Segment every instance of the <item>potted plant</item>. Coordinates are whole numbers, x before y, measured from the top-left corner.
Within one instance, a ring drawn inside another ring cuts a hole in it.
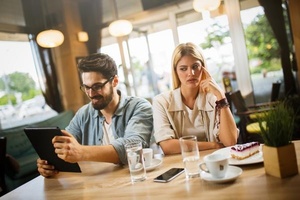
[[[295,150],[294,144],[292,142],[296,115],[292,107],[288,105],[288,101],[281,101],[271,110],[267,112],[264,116],[259,119],[259,124],[261,131],[260,133],[264,141],[263,149],[263,153],[265,172],[270,175],[277,177],[282,178],[298,174],[298,168]]]

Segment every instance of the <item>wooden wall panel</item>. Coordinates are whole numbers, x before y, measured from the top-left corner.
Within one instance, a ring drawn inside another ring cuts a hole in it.
[[[291,24],[293,33],[293,37],[294,41],[295,49],[297,64],[298,71],[297,72],[297,76],[298,92],[299,94],[300,78],[300,22],[300,1],[298,0],[290,0],[288,1],[289,5],[290,15],[291,20]]]

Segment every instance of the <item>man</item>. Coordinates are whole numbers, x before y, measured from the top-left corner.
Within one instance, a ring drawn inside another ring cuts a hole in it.
[[[152,108],[150,103],[146,100],[141,98],[125,96],[121,91],[117,90],[119,79],[117,73],[117,67],[113,59],[106,54],[96,53],[82,59],[78,65],[82,80],[81,90],[86,93],[91,102],[79,109],[70,123],[63,132],[64,136],[55,136],[52,141],[55,148],[55,151],[59,158],[72,163],[80,161],[89,161],[108,162],[118,164],[126,164],[127,162],[124,144],[130,141],[141,141],[144,147],[148,147],[153,127]],[[45,177],[49,177],[58,173],[54,166],[50,165],[45,160],[37,159],[38,172]]]

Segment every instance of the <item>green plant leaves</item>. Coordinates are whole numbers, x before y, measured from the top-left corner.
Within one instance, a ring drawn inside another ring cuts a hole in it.
[[[274,108],[269,111],[264,115],[259,117],[258,120],[261,131],[261,135],[264,141],[265,145],[269,146],[276,147],[284,146],[290,143],[292,139],[294,128],[295,116],[296,116],[292,107],[288,105],[287,101],[282,101],[277,104]]]

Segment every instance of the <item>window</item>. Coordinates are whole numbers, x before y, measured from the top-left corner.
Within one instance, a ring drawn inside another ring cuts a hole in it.
[[[27,35],[23,34],[8,34],[0,33],[0,55],[1,53],[0,68],[0,128],[3,129],[39,121],[40,121],[58,114],[47,105],[39,87],[38,80],[30,45]]]
[[[127,59],[129,57],[128,50],[129,49],[131,60],[131,64],[129,60],[130,59],[126,60],[126,64],[129,69],[129,83],[132,88],[132,94],[143,97],[147,98],[151,98],[159,93],[170,89],[170,77],[171,57],[172,51],[174,47],[171,30],[169,29],[162,31],[158,32],[147,35],[141,35],[136,38],[129,39],[128,44],[128,48],[123,48],[126,50],[125,55]],[[100,49],[102,53],[106,53],[115,59],[117,65],[121,66],[120,52],[117,44],[110,45],[104,46]],[[124,83],[124,76],[122,67],[119,67],[119,76],[121,80],[121,86],[122,91],[126,91]],[[122,46],[126,47],[125,41]],[[147,38],[149,42],[149,49],[148,47]],[[150,49],[150,57],[149,55],[149,51]]]
[[[228,73],[234,73],[234,61],[231,42],[231,38],[229,36],[229,30],[227,18],[225,15],[222,15],[217,17],[194,22],[184,25],[178,27],[178,31],[179,39],[180,43],[188,42],[192,42],[197,45],[198,45],[203,49],[203,53],[207,63],[208,70],[216,81],[222,86],[222,80],[223,74]]]
[[[254,26],[256,21],[259,17],[264,16],[263,10],[259,5],[257,0],[239,2],[240,13],[243,29],[239,20],[230,20],[230,15],[226,13],[227,7],[211,12],[211,19],[202,19],[200,13],[197,13],[193,10],[182,10],[174,13],[176,20],[179,43],[188,42],[192,42],[199,45],[202,49],[208,65],[208,70],[216,81],[222,86],[222,80],[224,76],[230,77],[233,90],[241,89],[247,97],[247,102],[254,102],[258,103],[268,101],[269,96],[267,93],[271,92],[272,82],[281,81],[283,77],[280,64],[276,58],[272,59],[268,62],[258,57],[254,58],[255,45],[250,42],[254,37],[249,30],[251,26]],[[150,25],[152,26],[144,29],[151,31],[148,35],[150,54],[147,49],[144,36],[133,34],[129,34],[129,47],[132,63],[128,62],[127,66],[132,65],[131,72],[137,83],[137,95],[142,96],[147,95],[152,97],[157,93],[152,87],[150,79],[146,78],[145,74],[149,75],[150,71],[147,72],[147,62],[151,56],[153,70],[158,79],[153,83],[158,85],[158,92],[162,92],[170,89],[171,77],[171,73],[170,69],[171,63],[171,55],[175,47],[171,28],[164,23],[164,26],[159,26],[159,21]],[[238,40],[232,40],[229,27],[238,27]],[[247,47],[240,57],[234,50],[244,47],[244,34]],[[120,57],[118,46],[114,44],[114,50],[110,49],[111,55],[118,54],[116,57]],[[270,45],[267,40],[264,47],[268,48],[275,44],[275,37],[269,35],[272,40]],[[101,49],[102,53],[109,47],[104,45]],[[153,32],[159,27],[165,27],[158,32]],[[104,38],[103,44],[107,44],[108,39]],[[243,38],[242,43],[239,43],[239,38]],[[262,61],[265,66],[258,66]],[[266,52],[271,50],[265,49]],[[249,71],[251,71],[251,79],[250,75]],[[258,32],[255,36],[259,35]],[[126,57],[129,57],[127,53]]]
[[[266,18],[262,7],[259,6],[241,11],[241,15],[242,21],[244,28],[245,34],[248,53],[249,65],[253,86],[255,101],[257,103],[269,101],[272,88],[272,83],[276,82],[280,82],[284,83],[283,78],[283,74],[280,60],[279,47],[277,41],[269,24]],[[282,89],[285,87],[281,87]],[[268,92],[266,95],[266,91]]]

